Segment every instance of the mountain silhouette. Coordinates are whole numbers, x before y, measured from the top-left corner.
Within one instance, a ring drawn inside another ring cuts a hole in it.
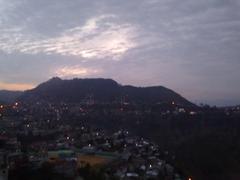
[[[0,103],[11,103],[13,102],[23,94],[23,92],[21,91],[12,91],[4,90],[0,90]]]
[[[142,87],[136,87],[128,85],[122,85],[111,79],[105,79],[101,78],[93,79],[81,79],[63,80],[57,77],[55,77],[39,85],[35,88],[31,90],[25,91],[19,100],[45,100],[51,102],[70,102],[74,103],[88,101],[86,100],[91,100],[97,103],[107,103],[118,102],[122,101],[132,103],[171,103],[173,102],[177,104],[192,106],[193,104],[175,92],[169,89],[162,86]]]

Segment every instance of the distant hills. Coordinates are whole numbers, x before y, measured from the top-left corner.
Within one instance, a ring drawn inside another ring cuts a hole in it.
[[[23,92],[21,91],[12,91],[4,90],[0,90],[0,103],[11,103],[13,102],[23,94]]]
[[[55,77],[39,85],[35,88],[31,90],[26,91],[19,96],[19,100],[24,101],[29,101],[44,100],[52,102],[70,102],[74,103],[79,102],[85,102],[90,101],[98,103],[119,102],[147,103],[174,103],[183,105],[188,106],[193,106],[193,104],[175,92],[162,86],[144,87],[124,86],[111,79],[104,79],[100,78],[96,79],[81,79],[63,80],[57,77]]]

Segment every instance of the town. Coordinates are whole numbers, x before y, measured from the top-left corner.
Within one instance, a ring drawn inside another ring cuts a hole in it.
[[[131,113],[138,114],[143,113],[132,106],[128,104],[115,104],[115,108],[111,108],[111,111],[107,110],[109,105],[79,104],[53,104],[45,102],[38,102],[30,104],[22,104],[18,101],[10,105],[1,105],[0,133],[1,151],[1,180],[24,178],[27,179],[38,179],[27,172],[35,172],[46,166],[50,166],[54,175],[59,179],[58,175],[64,179],[93,179],[93,175],[97,175],[94,179],[100,178],[105,179],[158,179],[181,180],[184,178],[179,173],[170,163],[166,161],[167,151],[161,151],[157,145],[141,137],[134,136],[127,130],[121,128],[117,131],[110,131],[105,133],[102,129],[91,127],[91,118],[87,118],[88,114],[99,116],[103,113],[107,114],[110,113],[121,115],[124,113],[131,114]],[[186,112],[181,108],[171,113],[168,109],[164,114],[177,113]],[[25,168],[25,175],[18,172]],[[191,111],[190,114],[195,114]]]
[[[202,116],[204,108],[185,108],[173,102],[169,103],[148,105],[144,104],[133,104],[125,102],[118,102],[97,104],[89,101],[78,103],[51,103],[43,100],[29,103],[17,102],[10,104],[4,104],[0,105],[0,136],[1,180],[36,179],[65,179],[69,180],[82,179],[118,179],[122,180],[135,179],[152,179],[175,180],[192,180],[191,176],[183,172],[179,167],[175,165],[175,153],[153,142],[154,138],[152,139],[145,136],[146,132],[140,130],[143,128],[147,128],[147,124],[156,123],[147,116],[153,117],[156,113],[158,118],[170,121],[169,117],[186,117],[190,118],[192,122]],[[232,116],[240,114],[240,107],[221,108],[225,116]]]

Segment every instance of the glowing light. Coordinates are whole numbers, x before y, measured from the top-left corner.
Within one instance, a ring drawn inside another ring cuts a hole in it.
[[[190,115],[195,115],[197,113],[193,111],[192,112],[191,110]]]
[[[68,66],[60,68],[55,71],[55,74],[60,77],[71,77],[82,76],[86,76],[96,74],[100,72],[101,71],[97,69],[85,68],[77,66]]]

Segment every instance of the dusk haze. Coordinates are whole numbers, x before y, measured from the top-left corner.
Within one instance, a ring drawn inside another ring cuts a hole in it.
[[[240,73],[240,43],[240,31],[239,14],[240,2],[236,0],[229,1],[219,0],[184,1],[180,2],[176,0],[142,0],[124,1],[94,0],[89,2],[82,0],[69,1],[65,0],[43,0],[39,1],[25,0],[0,0],[0,89],[17,90],[23,90],[30,89],[51,78],[57,76],[64,78],[89,78],[94,77],[111,78],[125,85],[146,86],[161,85],[175,90],[193,102],[222,106],[239,104],[240,100],[240,85],[239,81]]]
[[[240,0],[34,0],[0,0],[0,180],[240,180]]]

